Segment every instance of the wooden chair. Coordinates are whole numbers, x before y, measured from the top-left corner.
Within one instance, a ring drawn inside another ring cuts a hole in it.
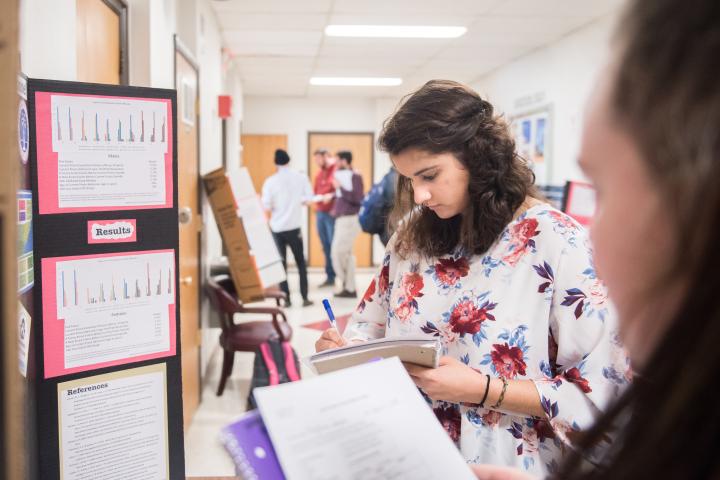
[[[219,314],[222,331],[219,338],[220,345],[223,349],[223,361],[221,377],[217,392],[218,396],[222,395],[228,378],[232,371],[235,351],[253,352],[262,343],[270,339],[275,338],[281,341],[289,341],[292,336],[292,330],[282,309],[278,306],[246,306],[237,297],[235,287],[231,278],[227,274],[208,278],[206,285],[206,291],[213,306]],[[255,314],[264,314],[269,316],[269,320],[261,320],[238,323],[234,322],[234,313]]]

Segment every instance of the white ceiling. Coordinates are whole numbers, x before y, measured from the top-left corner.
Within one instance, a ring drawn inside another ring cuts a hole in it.
[[[352,96],[398,96],[433,78],[447,78],[471,84],[483,75],[517,58],[554,41],[585,25],[618,9],[624,0],[225,0],[211,0],[221,27],[225,45],[240,73],[246,95],[298,96],[335,95]],[[458,39],[378,39],[326,37],[322,30],[329,24],[440,25],[467,26],[468,32]],[[310,76],[384,76],[401,77],[404,83],[398,87],[331,87],[309,86]]]

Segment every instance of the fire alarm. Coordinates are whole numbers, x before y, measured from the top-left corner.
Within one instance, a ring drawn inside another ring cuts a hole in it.
[[[219,117],[224,119],[231,117],[232,97],[229,95],[218,95],[218,113]]]

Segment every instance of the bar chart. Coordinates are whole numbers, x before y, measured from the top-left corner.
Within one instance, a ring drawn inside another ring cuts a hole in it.
[[[158,253],[134,254],[63,261],[57,263],[56,271],[58,302],[58,317],[63,318],[88,308],[111,307],[136,303],[166,304],[174,299],[174,260],[172,251]]]
[[[52,123],[53,133],[53,143],[55,151],[61,151],[63,145],[91,146],[98,144],[155,144],[161,148],[166,142],[167,134],[167,109],[164,103],[150,101],[118,102],[98,101],[53,95]],[[94,118],[94,135],[88,135],[90,121],[86,125],[86,119]],[[145,122],[146,118],[151,118],[150,135],[145,136]],[[104,132],[100,132],[100,124],[105,126]]]

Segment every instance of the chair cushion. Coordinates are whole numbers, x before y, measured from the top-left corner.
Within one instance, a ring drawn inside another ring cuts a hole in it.
[[[220,344],[223,348],[228,350],[249,351],[253,351],[257,346],[271,338],[277,338],[277,333],[271,321],[253,321],[236,324],[231,330],[221,333],[220,338]],[[279,321],[280,328],[286,340],[292,339],[292,329],[288,323],[283,321]]]

